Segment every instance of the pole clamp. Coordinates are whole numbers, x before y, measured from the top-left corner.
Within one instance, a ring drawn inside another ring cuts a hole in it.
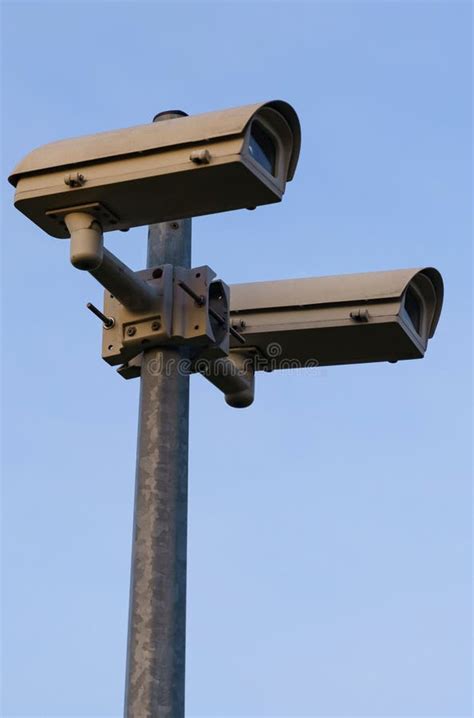
[[[194,360],[205,350],[212,350],[214,357],[227,356],[229,352],[229,288],[224,282],[215,279],[215,272],[206,265],[190,269],[166,264],[157,267],[135,272],[136,279],[146,283],[152,290],[156,298],[152,305],[143,311],[135,311],[121,302],[107,289],[104,294],[104,306],[102,315],[109,319],[109,326],[104,326],[102,345],[102,357],[109,364],[113,366],[130,362],[142,352],[153,347],[188,346],[190,357]]]

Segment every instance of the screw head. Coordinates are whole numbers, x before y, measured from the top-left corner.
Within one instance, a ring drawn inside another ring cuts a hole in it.
[[[127,328],[126,332],[129,337],[130,335],[130,337],[135,335],[137,330],[135,326],[131,326]]]
[[[151,327],[153,331],[157,331],[161,329],[161,322],[157,320],[154,320],[151,325]]]

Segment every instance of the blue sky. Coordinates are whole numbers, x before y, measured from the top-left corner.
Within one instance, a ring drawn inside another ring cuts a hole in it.
[[[446,300],[439,328],[423,361],[258,375],[255,405],[241,412],[227,408],[220,393],[198,376],[192,379],[190,466],[187,707],[189,717],[396,717],[451,718],[471,715],[471,491],[470,487],[471,289],[471,5],[467,2],[354,2],[3,2],[3,269],[4,343],[3,600],[3,716],[119,717],[123,703],[138,384],[121,380],[100,358],[100,326],[83,305],[102,302],[100,287],[68,264],[68,242],[49,238],[14,209],[6,175],[30,149],[57,139],[148,122],[158,111],[176,107],[195,113],[279,97],[294,104],[303,129],[302,155],[296,175],[281,204],[194,220],[193,264],[210,264],[227,283],[433,265],[445,276]],[[108,247],[137,270],[145,264],[146,229],[106,237]]]

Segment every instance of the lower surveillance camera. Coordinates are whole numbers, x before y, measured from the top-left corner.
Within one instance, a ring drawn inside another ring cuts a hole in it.
[[[425,268],[336,276],[231,285],[230,289],[231,303],[231,321],[245,320],[243,332],[248,347],[254,347],[257,358],[256,368],[266,370],[302,367],[386,361],[392,362],[423,357],[437,326],[443,300],[443,282],[439,272],[432,268]],[[269,352],[268,347],[279,346],[278,352]],[[231,338],[231,346],[239,350],[238,343]]]

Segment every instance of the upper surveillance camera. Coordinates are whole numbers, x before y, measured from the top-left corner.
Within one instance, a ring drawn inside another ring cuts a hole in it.
[[[140,126],[51,143],[34,150],[19,163],[8,180],[16,187],[15,206],[51,236],[65,238],[72,233],[68,216],[74,215],[74,224],[81,224],[80,232],[92,231],[90,240],[94,243],[92,221],[98,223],[102,231],[119,230],[176,219],[257,206],[280,201],[288,181],[293,178],[299,155],[301,136],[299,120],[293,108],[284,101],[273,101],[193,116],[182,116]],[[85,269],[94,264],[88,255],[84,261]],[[84,224],[85,215],[90,218],[89,226]]]

